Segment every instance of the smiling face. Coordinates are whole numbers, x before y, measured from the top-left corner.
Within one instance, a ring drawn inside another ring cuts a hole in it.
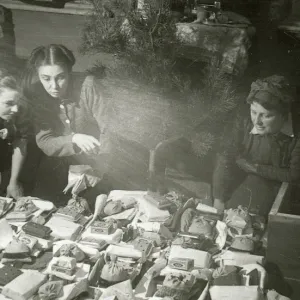
[[[39,79],[47,93],[54,98],[57,98],[62,99],[66,96],[69,83],[70,76],[69,71],[65,68],[59,65],[43,65],[38,68],[38,73]]]
[[[250,107],[251,113],[251,118],[252,122],[258,133],[262,135],[276,133],[280,131],[284,123],[285,119],[283,115],[276,111],[272,110],[268,110],[263,107],[263,106],[256,102],[253,102]]]
[[[7,121],[11,120],[18,112],[19,110],[20,94],[15,90],[7,88],[2,88],[0,91],[0,118]]]

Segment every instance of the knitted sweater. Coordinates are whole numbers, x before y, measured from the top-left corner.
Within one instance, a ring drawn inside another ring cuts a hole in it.
[[[96,79],[92,76],[88,76],[84,79],[73,76],[69,89],[67,99],[60,101],[50,96],[44,89],[40,82],[33,85],[32,91],[32,95],[34,115],[34,122],[36,134],[36,141],[39,148],[48,156],[65,157],[75,156],[79,151],[72,142],[72,136],[75,132],[93,136],[99,140],[101,144],[101,154],[110,152],[111,148],[110,138],[107,128],[109,115],[111,106],[107,102],[102,95],[102,91],[100,86]]]
[[[213,189],[214,197],[219,199],[228,200],[235,187],[234,184],[241,178],[234,178],[235,174],[242,174],[236,172],[237,168],[236,159],[240,157],[244,158],[253,163],[257,164],[257,172],[256,174],[266,179],[278,182],[300,183],[300,138],[290,136],[281,132],[275,134],[265,135],[252,134],[251,131],[253,127],[250,116],[249,107],[246,109],[243,107],[239,114],[230,134],[224,145],[223,151],[218,156],[213,177]]]

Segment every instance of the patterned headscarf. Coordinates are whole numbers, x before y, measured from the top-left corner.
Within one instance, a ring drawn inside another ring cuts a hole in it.
[[[278,104],[282,106],[282,107],[289,108],[291,104],[293,101],[293,99],[290,87],[288,82],[285,77],[277,75],[273,75],[271,76],[263,79],[259,79],[252,83],[250,92],[247,98],[247,103],[251,103],[258,93],[261,92],[267,93],[274,97],[278,102]]]

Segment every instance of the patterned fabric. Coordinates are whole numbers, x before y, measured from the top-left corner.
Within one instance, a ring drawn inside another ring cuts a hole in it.
[[[63,281],[49,281],[40,287],[38,293],[41,300],[49,300],[57,298],[60,296],[61,296],[63,287]]]

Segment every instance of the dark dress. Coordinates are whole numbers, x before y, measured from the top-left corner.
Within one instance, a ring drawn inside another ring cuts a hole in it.
[[[241,110],[233,127],[230,136],[224,146],[223,152],[219,153],[213,176],[213,190],[214,198],[220,199],[226,201],[226,208],[235,208],[239,205],[249,208],[251,212],[266,215],[268,214],[274,201],[282,182],[300,183],[300,142],[299,138],[288,135],[282,132],[268,135],[260,135],[251,133],[253,126],[250,116],[249,106]],[[244,158],[250,162],[257,164],[257,172],[249,174],[238,167],[235,160],[240,157]]]
[[[0,166],[0,172],[2,172],[10,168],[11,162],[12,148],[11,146],[12,138],[13,137],[9,136],[6,138],[2,138],[2,134],[0,134],[0,151],[1,155]],[[8,130],[7,122],[6,122],[0,118],[0,131],[4,132],[7,130]]]

